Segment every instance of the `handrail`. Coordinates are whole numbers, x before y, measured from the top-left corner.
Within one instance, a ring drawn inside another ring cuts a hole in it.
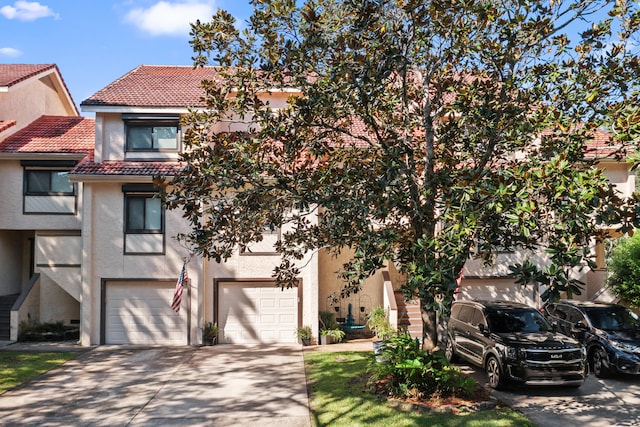
[[[10,311],[18,311],[39,279],[40,277],[40,273],[34,273],[25,287],[22,291],[17,299],[13,305]]]
[[[29,300],[30,295],[35,289],[39,289],[38,285],[40,278],[40,273],[34,273],[31,277],[29,281],[23,289],[12,307],[10,313],[10,341],[17,341],[19,333],[19,326],[22,320],[29,317],[29,304],[24,303]],[[38,294],[34,296],[38,299]]]
[[[396,329],[398,328],[398,309],[393,288],[393,284],[391,280],[389,272],[385,270],[386,271],[382,271],[383,283],[383,305],[388,312],[389,319],[388,319],[392,326]]]

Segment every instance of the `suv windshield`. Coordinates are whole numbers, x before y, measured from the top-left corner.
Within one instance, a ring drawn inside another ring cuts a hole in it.
[[[600,329],[612,331],[635,330],[640,328],[640,323],[638,315],[629,310],[622,308],[616,308],[604,307],[602,308],[586,308],[584,309],[593,327]]]
[[[533,309],[517,309],[502,310],[502,309],[487,311],[489,325],[492,332],[497,333],[510,333],[523,332],[527,333],[546,332],[552,331],[552,327],[544,317],[540,313]]]

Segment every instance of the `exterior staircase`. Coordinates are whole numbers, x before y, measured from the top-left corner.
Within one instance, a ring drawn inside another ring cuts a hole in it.
[[[14,294],[10,295],[0,296],[0,341],[6,341],[10,340],[10,316],[11,310],[15,302],[19,296],[19,294]]]
[[[397,306],[398,314],[398,329],[403,329],[408,331],[412,338],[422,339],[422,319],[419,301],[417,299],[409,301],[406,301],[401,291],[394,291],[394,294]]]

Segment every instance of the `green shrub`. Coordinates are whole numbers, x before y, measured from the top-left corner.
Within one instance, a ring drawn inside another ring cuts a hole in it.
[[[326,311],[319,312],[320,329],[327,329],[325,330],[334,329],[338,329],[338,324],[334,314],[330,312]]]
[[[327,336],[332,338],[335,342],[339,342],[343,340],[345,336],[346,335],[344,331],[338,328],[334,329],[323,329],[320,331],[320,335],[323,336]]]
[[[435,395],[443,397],[454,396],[461,397],[468,396],[474,393],[478,386],[475,381],[463,375],[456,367],[452,366],[440,352],[428,353],[423,351],[418,340],[413,338],[405,331],[385,341],[379,361],[372,364],[371,385],[378,390],[394,397],[426,399]]]
[[[640,233],[635,233],[632,237],[620,239],[612,250],[610,258],[607,261],[607,267],[610,274],[607,280],[607,285],[614,293],[614,294],[634,307],[640,308]]]
[[[26,333],[32,333],[36,332],[41,333],[57,333],[64,332],[68,327],[63,324],[62,320],[57,322],[30,323],[24,322],[20,322],[20,328],[21,332]]]

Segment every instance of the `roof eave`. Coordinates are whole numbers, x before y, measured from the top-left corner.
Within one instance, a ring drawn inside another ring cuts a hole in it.
[[[153,176],[129,175],[124,174],[120,175],[111,175],[89,174],[76,174],[70,173],[68,176],[70,182],[116,182],[139,183],[148,183],[153,181]],[[166,178],[172,178],[172,175],[167,175]]]
[[[27,159],[35,159],[33,158],[41,159],[45,158],[48,159],[72,159],[81,160],[87,156],[87,153],[64,153],[56,152],[58,153],[38,152],[12,152],[10,153],[0,152],[0,159],[16,160]]]
[[[39,80],[50,75],[52,75],[53,82],[56,90],[61,96],[67,107],[73,115],[79,116],[80,112],[77,107],[57,66],[55,65],[46,69],[45,69],[38,73],[33,75],[28,78],[11,85],[12,86],[4,86],[0,87],[0,92],[7,92],[10,90],[29,84],[30,81],[35,80]]]
[[[81,104],[81,108],[82,112],[95,113],[150,113],[154,114],[171,112],[172,113],[185,114],[189,112],[189,109],[185,107],[179,107],[173,106],[169,107],[151,106],[135,106],[113,105],[101,105]]]

